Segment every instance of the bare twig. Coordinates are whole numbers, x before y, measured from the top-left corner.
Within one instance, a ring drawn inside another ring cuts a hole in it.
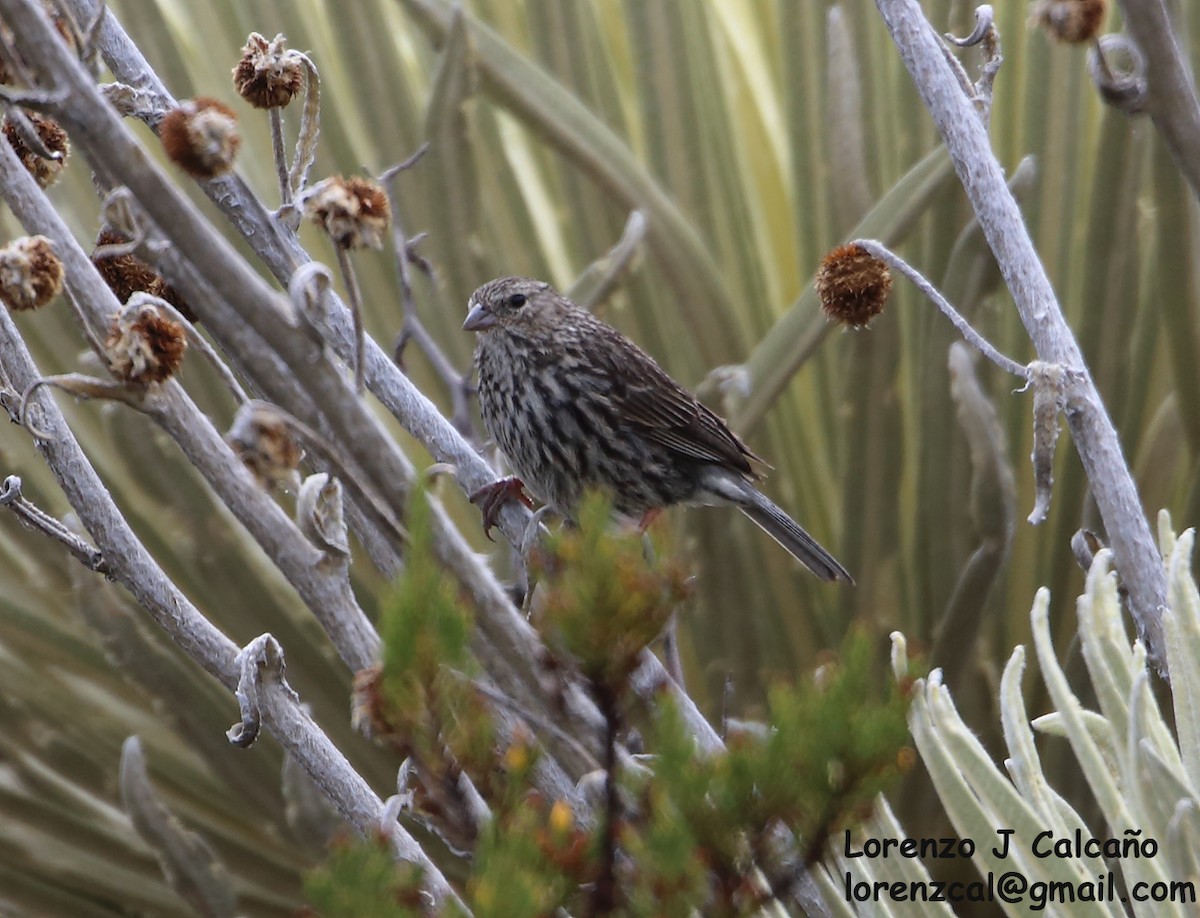
[[[1172,158],[1190,186],[1194,195],[1200,199],[1200,103],[1197,99],[1192,73],[1169,17],[1167,4],[1161,0],[1121,0],[1125,28],[1139,48],[1146,65],[1147,87],[1146,108],[1171,152]],[[1114,552],[1120,564],[1120,553],[1114,546]]]
[[[394,359],[398,366],[403,366],[403,352],[408,342],[416,343],[451,396],[451,421],[457,430],[468,440],[474,440],[469,406],[472,389],[468,375],[457,370],[434,338],[428,333],[420,319],[416,306],[412,283],[412,253],[418,237],[406,238],[400,213],[396,182],[401,174],[414,166],[423,158],[429,147],[427,142],[405,161],[386,170],[380,177],[388,193],[392,215],[393,247],[401,291],[402,324],[393,349]]]
[[[283,107],[274,107],[269,110],[269,121],[272,143],[272,151],[280,192],[281,206],[291,205],[292,199],[283,129]]]
[[[365,388],[365,332],[361,291],[348,247],[335,245],[339,267],[346,289],[353,322],[354,342],[353,365],[354,388],[357,393],[362,393]]]
[[[269,413],[281,421],[321,456],[353,490],[357,499],[370,509],[390,534],[393,540],[399,543],[406,541],[407,535],[399,518],[360,476],[347,466],[338,450],[317,431],[275,404],[260,400],[250,400],[246,405],[255,410]]]
[[[289,49],[288,55],[302,63],[306,75],[305,94],[297,142],[287,180],[290,195],[283,200],[285,204],[299,196],[307,184],[309,173],[316,157],[320,120],[320,83],[319,74],[312,60],[304,53]]]
[[[20,477],[10,474],[0,486],[0,505],[6,506],[27,526],[37,530],[62,544],[81,563],[90,570],[107,575],[109,568],[101,552],[82,539],[56,519],[43,511],[22,495],[22,483]]]
[[[1119,439],[1060,307],[991,147],[985,127],[973,111],[972,101],[958,89],[956,78],[945,59],[942,42],[925,18],[916,0],[875,0],[879,10],[922,97],[944,139],[958,175],[972,203],[1020,315],[1041,360],[1062,365],[1075,379],[1067,398],[1066,416],[1079,454],[1106,527],[1118,569],[1129,590],[1131,611],[1153,660],[1162,665],[1161,611],[1166,599],[1165,573],[1135,485],[1123,456]],[[1199,154],[1192,162],[1200,170]]]
[[[1145,111],[1149,92],[1145,59],[1136,45],[1122,34],[1107,34],[1099,37],[1088,50],[1087,59],[1089,75],[1104,101],[1128,114],[1137,114]]]
[[[1000,368],[1023,379],[1029,379],[1029,369],[1001,353],[971,326],[968,322],[921,273],[877,240],[866,240],[858,239],[849,244],[859,246],[908,278],[932,303],[938,307],[971,345]]]
[[[593,694],[604,717],[606,727],[605,732],[603,769],[604,777],[604,790],[599,837],[599,870],[592,887],[588,914],[597,918],[616,912],[620,896],[616,873],[621,807],[618,770],[618,736],[621,722],[616,691],[611,686],[593,683]]]
[[[198,332],[193,323],[180,313],[173,305],[158,297],[140,291],[133,294],[126,305],[125,309],[137,309],[148,302],[167,314],[186,330],[189,345],[199,352],[231,394],[238,405],[245,404],[250,398],[231,370],[219,356],[206,339]]]
[[[20,108],[38,111],[51,111],[63,102],[61,93],[22,89],[0,84],[0,101],[9,106],[8,117],[17,127],[22,139],[32,152],[43,158],[58,159],[62,158],[60,154],[46,150],[36,131],[31,128],[27,118],[20,114]]]
[[[96,539],[96,545],[109,564],[109,576],[121,583],[183,650],[231,691],[237,687],[236,646],[207,620],[174,585],[135,536],[92,467],[53,402],[40,397],[51,437],[36,443],[86,530]],[[272,689],[259,695],[262,722],[298,760],[343,816],[361,832],[368,833],[376,823],[383,804],[343,755],[294,700]],[[0,363],[14,386],[26,386],[39,376],[7,310],[0,310]],[[398,826],[390,836],[397,856],[422,865],[427,888],[438,899],[458,899],[441,873],[411,836]]]
[[[21,395],[16,422],[30,431],[34,436],[41,437],[46,435],[30,421],[27,410],[32,394],[44,386],[56,388],[79,399],[101,398],[122,402],[133,407],[139,407],[144,397],[144,390],[108,380],[102,380],[82,374],[72,373],[38,378],[31,383]]]
[[[984,60],[979,78],[973,86],[974,98],[985,124],[989,123],[995,78],[998,74],[1003,62],[998,31],[995,27],[995,17],[993,8],[986,4],[975,8],[975,27],[969,35],[961,40],[949,34],[944,36],[949,42],[960,47],[980,46],[983,52]]]

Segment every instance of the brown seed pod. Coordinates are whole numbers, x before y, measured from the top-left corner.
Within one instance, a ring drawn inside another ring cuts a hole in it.
[[[814,284],[824,312],[831,320],[856,328],[866,327],[883,310],[891,290],[892,278],[886,264],[868,253],[862,246],[851,244],[838,247],[825,255]]]
[[[63,265],[54,251],[51,241],[46,236],[19,237],[0,250],[0,298],[11,311],[22,311],[36,309],[46,304],[61,291],[64,276]]]
[[[386,192],[377,182],[361,177],[346,178],[335,176],[318,183],[304,199],[304,213],[314,222],[323,227],[337,245],[345,249],[370,248],[382,248],[385,234],[390,222],[390,206]]]
[[[132,241],[124,234],[112,229],[105,229],[98,235],[91,259],[104,281],[123,305],[135,292],[144,292],[164,300],[190,321],[195,322],[196,316],[184,299],[149,265],[134,254],[101,255],[97,253],[104,246],[124,245]]]
[[[198,97],[183,102],[164,117],[159,126],[159,135],[165,151],[170,159],[190,175],[199,179],[211,179],[231,170],[241,142],[235,112],[222,102],[208,97]]]
[[[76,30],[68,19],[57,8],[57,4],[48,0],[43,0],[42,6],[50,17],[56,30],[63,41],[72,52],[78,55],[79,49]],[[14,53],[18,70],[28,69],[24,59],[16,49],[17,44],[14,40],[11,31],[4,23],[0,23],[0,35]],[[18,82],[17,77],[4,63],[0,61],[0,84],[9,85]]]
[[[304,453],[293,437],[285,421],[269,406],[251,402],[240,406],[225,439],[263,487],[268,488],[277,483],[294,485],[298,478],[297,469]]]
[[[1060,42],[1071,44],[1090,42],[1098,36],[1103,26],[1107,5],[1106,0],[1042,0],[1033,6],[1031,13],[1032,20],[1043,27],[1051,37]]]
[[[164,381],[177,371],[187,346],[187,335],[184,327],[164,314],[151,302],[123,309],[115,316],[105,343],[105,350],[111,371],[122,381],[138,385],[147,385]]]
[[[131,240],[125,235],[112,229],[104,229],[98,235],[91,259],[107,285],[123,305],[135,291],[157,294],[154,288],[162,282],[157,272],[134,254],[112,255],[104,256],[97,253],[102,247],[128,244]]]
[[[233,83],[239,94],[254,107],[262,109],[280,108],[288,105],[304,84],[305,70],[299,54],[286,50],[285,38],[281,33],[270,41],[258,33],[251,33],[242,51],[242,56],[233,70]]]
[[[56,182],[65,168],[70,148],[68,136],[58,123],[51,118],[32,111],[24,111],[25,116],[33,126],[43,147],[58,158],[45,158],[30,148],[15,122],[6,115],[3,126],[3,135],[41,188],[47,188]]]
[[[351,716],[353,729],[369,737],[380,738],[387,736],[394,731],[385,714],[387,706],[381,688],[382,667],[378,663],[358,671],[354,674],[351,704]]]

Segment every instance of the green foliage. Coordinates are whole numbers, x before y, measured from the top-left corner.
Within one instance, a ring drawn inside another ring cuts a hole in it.
[[[655,764],[655,779],[646,781],[641,790],[640,817],[636,829],[631,828],[622,834],[622,842],[631,861],[637,864],[637,872],[627,890],[627,910],[634,915],[654,914],[669,918],[684,918],[703,905],[709,894],[709,876],[706,856],[698,841],[697,829],[686,818],[676,799],[687,794],[687,786],[676,786],[668,775],[666,757],[671,753],[663,748]]]
[[[475,667],[468,650],[473,625],[469,609],[459,600],[454,586],[434,555],[428,502],[422,489],[413,494],[407,518],[409,535],[404,571],[383,608],[380,630],[383,641],[382,664],[369,694],[373,726],[403,749],[427,764],[440,760],[446,747],[458,757],[459,764],[477,763],[483,768],[493,759],[494,731],[487,709],[468,679]]]
[[[423,491],[419,489],[414,492],[407,517],[408,539],[404,571],[388,601],[384,604],[380,629],[384,642],[382,677],[382,688],[389,701],[399,706],[419,701],[420,687],[434,681],[440,666],[465,666],[468,659],[467,647],[471,626],[468,610],[458,601],[452,581],[444,574],[433,553],[429,505]]]
[[[840,659],[825,665],[810,683],[795,685],[777,684],[770,690],[766,736],[747,733],[731,739],[726,754],[710,758],[696,758],[691,739],[670,707],[660,715],[653,742],[657,753],[655,777],[670,797],[669,802],[656,801],[655,791],[647,791],[651,811],[664,810],[667,820],[681,819],[695,835],[695,844],[716,875],[721,888],[736,888],[735,878],[743,876],[755,862],[766,870],[774,858],[773,832],[782,826],[798,839],[804,849],[803,864],[778,864],[778,869],[792,871],[822,859],[830,835],[868,816],[875,797],[889,786],[912,757],[907,748],[906,697],[895,687],[878,699],[866,690],[883,669],[868,637],[853,631],[845,642]]]
[[[477,853],[474,874],[468,886],[468,900],[475,918],[519,918],[553,914],[557,908],[566,906],[587,874],[590,863],[588,835],[574,825],[569,807],[562,801],[548,807],[540,797],[533,795],[524,798],[495,820],[481,840]]]
[[[304,884],[306,896],[322,918],[413,918],[427,914],[422,906],[419,869],[409,864],[397,865],[389,845],[381,837],[362,840],[343,840],[335,845],[327,862],[307,875]]]
[[[577,527],[564,527],[546,540],[546,545],[532,559],[540,577],[537,621],[551,645],[573,656],[592,683],[617,687],[633,669],[643,648],[660,635],[675,608],[691,594],[686,569],[667,552],[646,547],[636,531],[613,533],[611,503],[599,493],[588,495],[579,510]]]
[[[550,801],[528,788],[537,748],[517,737],[490,770],[506,782],[502,793],[492,795],[492,818],[478,834],[463,901],[480,918],[603,912],[597,892],[605,883],[605,864],[616,864],[613,884],[616,913],[670,916],[752,914],[825,855],[830,834],[867,817],[875,800],[908,761],[905,693],[890,680],[870,638],[853,631],[840,652],[801,685],[775,684],[769,694],[767,728],[737,734],[722,753],[702,757],[672,702],[664,701],[650,732],[646,767],[631,769],[612,757],[613,774],[596,773],[605,791],[587,823],[580,823],[568,800]],[[613,528],[608,502],[596,496],[586,501],[576,526],[551,535],[538,563],[542,576],[535,604],[558,646],[577,660],[598,694],[619,699],[636,658],[686,593],[683,569],[668,553],[646,551],[639,535]],[[453,597],[431,572],[426,521],[418,499],[409,518],[411,545],[407,572],[384,616],[387,638],[423,645],[432,659],[388,650],[378,686],[394,724],[401,721],[391,706],[399,698],[414,706],[404,713],[406,729],[415,730],[444,716],[415,707],[439,700],[428,684],[439,685],[444,660],[435,655],[462,652],[458,628],[439,626],[441,619],[463,620]],[[341,850],[311,884],[330,902],[335,882],[359,882],[376,896],[396,898],[396,888],[366,849]],[[622,720],[621,705],[602,705],[615,736]]]
[[[1019,870],[1030,890],[1074,888],[1079,906],[1057,905],[1058,914],[1084,914],[1085,890],[1114,875],[1126,890],[1180,883],[1170,901],[1096,902],[1095,914],[1152,917],[1195,915],[1194,892],[1200,878],[1200,745],[1197,741],[1197,688],[1200,684],[1200,594],[1192,568],[1194,531],[1175,536],[1168,514],[1159,517],[1159,541],[1168,573],[1170,605],[1164,612],[1164,632],[1172,686],[1173,716],[1166,717],[1156,696],[1144,646],[1129,636],[1120,587],[1109,550],[1098,552],[1090,568],[1084,593],[1074,604],[1077,616],[1051,615],[1049,590],[1039,590],[1029,614],[1034,654],[1028,659],[1025,645],[1015,646],[998,682],[998,706],[1005,744],[997,751],[985,748],[938,669],[911,682],[909,720],[915,747],[958,837],[979,841],[970,857],[980,877]],[[841,896],[845,883],[928,883],[927,865],[917,859],[850,857],[814,874],[830,897]],[[863,831],[864,838],[903,838],[911,835],[883,802]],[[1068,666],[1051,640],[1052,619],[1064,618],[1076,628],[1079,665]],[[1058,841],[1078,831],[1084,839],[1100,839],[1097,849],[1085,844],[1075,857],[1047,857],[1046,831]],[[1028,664],[1033,664],[1051,700],[1049,711],[1030,717],[1030,685],[1022,686]],[[1102,846],[1110,839],[1121,845],[1154,843],[1159,848],[1153,857],[1123,847],[1124,857],[1106,857]],[[1008,916],[1023,916],[1039,909],[1032,897],[997,905]],[[909,682],[904,637],[894,633],[893,659],[905,684]],[[1055,780],[1046,765],[1062,757],[1072,766],[1070,784]],[[928,904],[921,915],[952,915],[951,906]],[[1012,832],[1003,847],[990,843],[1001,827]]]

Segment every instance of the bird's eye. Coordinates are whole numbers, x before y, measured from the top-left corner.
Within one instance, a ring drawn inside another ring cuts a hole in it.
[[[527,301],[526,295],[519,293],[510,296],[508,300],[509,305],[514,308],[519,308],[525,305]]]

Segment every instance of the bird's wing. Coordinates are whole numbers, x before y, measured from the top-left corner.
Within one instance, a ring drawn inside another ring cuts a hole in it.
[[[608,353],[609,396],[623,419],[635,426],[648,439],[688,457],[725,466],[747,476],[758,477],[750,461],[760,461],[718,416],[677,383],[648,355],[612,329],[613,336]]]

